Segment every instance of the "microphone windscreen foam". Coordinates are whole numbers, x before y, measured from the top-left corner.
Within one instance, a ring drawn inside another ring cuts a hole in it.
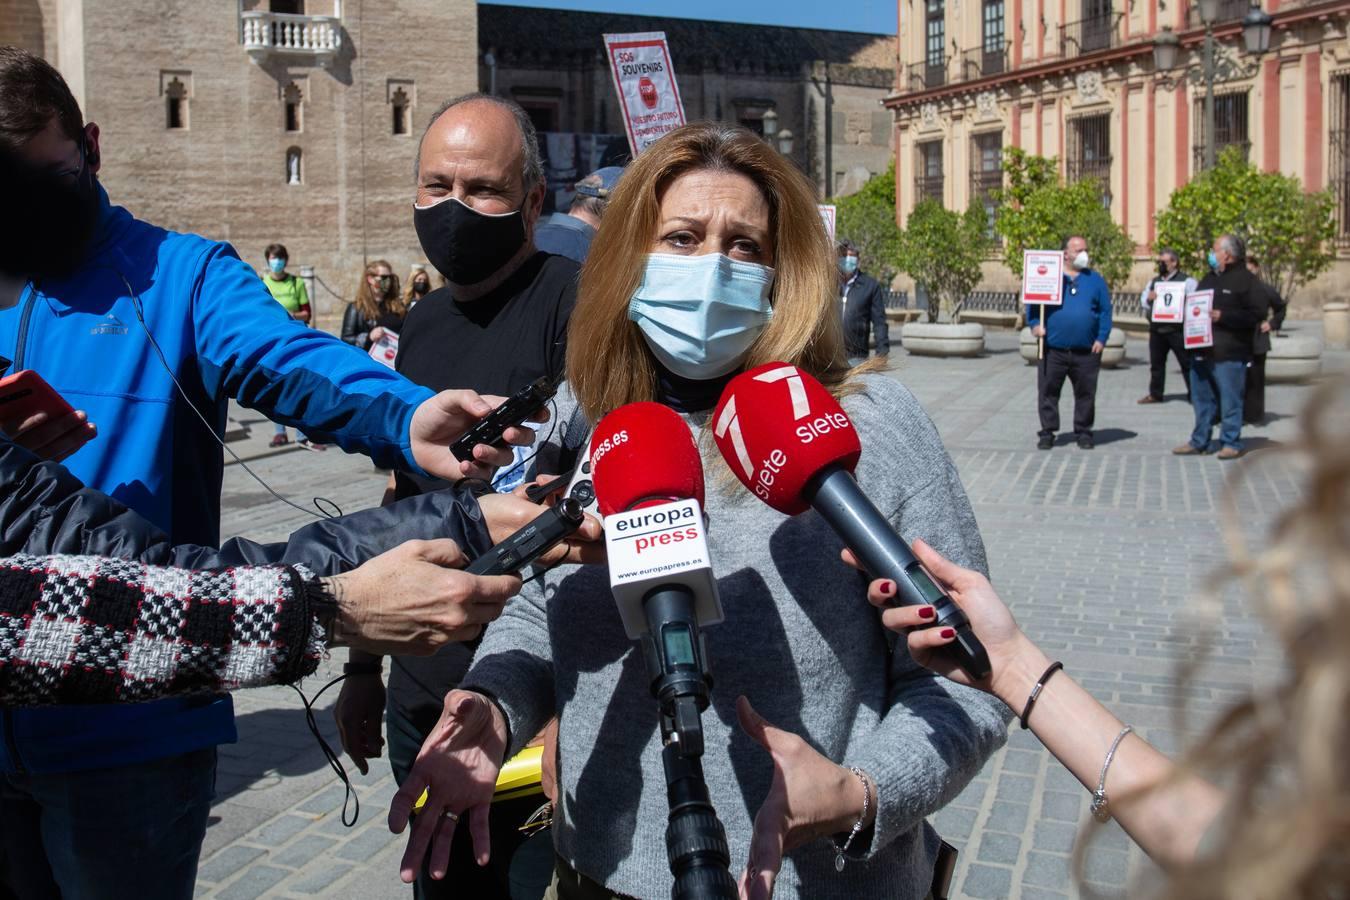
[[[701,456],[688,425],[670,408],[655,402],[626,404],[606,415],[596,427],[591,443],[592,478],[600,511],[605,516],[650,505],[695,498],[702,506],[704,498],[704,482]]]
[[[861,455],[861,445],[854,426],[835,398],[813,376],[790,364],[771,362],[740,374],[727,385],[713,415],[714,437],[721,453],[736,476],[753,493],[776,510],[793,516],[809,508],[801,493],[813,475],[833,463],[852,471]]]

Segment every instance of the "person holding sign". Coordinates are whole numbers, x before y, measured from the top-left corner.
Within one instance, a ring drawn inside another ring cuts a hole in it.
[[[1109,288],[1100,274],[1091,269],[1086,240],[1080,236],[1072,236],[1064,243],[1064,272],[1060,306],[1027,304],[1027,322],[1035,335],[1045,339],[1045,355],[1038,367],[1038,396],[1040,423],[1038,449],[1050,450],[1060,426],[1059,401],[1065,378],[1069,379],[1074,391],[1074,432],[1079,449],[1092,449],[1094,445],[1092,429],[1095,418],[1095,394],[1103,350],[1113,324]]]
[[[1257,280],[1245,266],[1245,244],[1236,235],[1223,235],[1215,240],[1209,259],[1213,271],[1200,282],[1199,291],[1213,291],[1211,314],[1213,322],[1212,346],[1198,350],[1193,355],[1191,373],[1191,391],[1195,417],[1195,426],[1189,442],[1174,448],[1173,453],[1180,456],[1208,454],[1216,415],[1221,419],[1219,460],[1232,460],[1242,456],[1241,431],[1247,366],[1251,363],[1254,336],[1266,313],[1264,297]]]
[[[1152,279],[1141,294],[1141,305],[1150,322],[1149,331],[1150,380],[1148,393],[1136,402],[1140,404],[1163,403],[1168,354],[1174,355],[1179,363],[1189,402],[1190,356],[1183,343],[1181,315],[1185,295],[1197,290],[1197,281],[1180,270],[1177,251],[1165,248],[1158,256],[1158,278]]]

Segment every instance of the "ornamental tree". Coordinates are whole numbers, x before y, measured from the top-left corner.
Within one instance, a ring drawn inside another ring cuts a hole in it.
[[[1298,288],[1328,269],[1334,257],[1334,200],[1330,191],[1305,192],[1297,178],[1277,172],[1263,172],[1246,161],[1238,147],[1226,147],[1212,170],[1205,171],[1172,193],[1168,206],[1157,215],[1157,249],[1176,249],[1184,269],[1195,275],[1207,271],[1206,256],[1216,237],[1231,232],[1246,241],[1248,252],[1260,260],[1265,278],[1288,300]]]
[[[897,272],[896,256],[899,231],[896,222],[895,197],[895,168],[893,160],[886,173],[872,176],[857,193],[827,201],[836,206],[836,233],[839,238],[848,238],[858,246],[865,267],[885,289],[889,290]]]
[[[1005,262],[1013,274],[1021,279],[1024,250],[1057,250],[1071,236],[1080,234],[1087,242],[1092,267],[1111,285],[1123,283],[1128,277],[1133,261],[1134,241],[1113,219],[1103,200],[1103,186],[1096,179],[1084,179],[1066,184],[1059,177],[1057,160],[1027,153],[1019,148],[1007,147],[1004,151],[1003,168],[1007,185],[998,192],[999,207],[994,226],[1005,242]]]
[[[976,199],[963,215],[947,209],[936,199],[926,199],[917,204],[909,215],[906,228],[899,236],[897,260],[900,268],[930,293],[926,320],[937,323],[941,314],[954,317],[967,296],[978,284],[982,276],[981,264],[988,254],[992,241],[988,234],[988,220],[982,204]]]

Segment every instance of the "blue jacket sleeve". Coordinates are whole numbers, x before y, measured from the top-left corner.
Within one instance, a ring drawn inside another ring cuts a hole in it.
[[[203,385],[213,397],[229,396],[283,424],[297,426],[308,436],[323,442],[334,442],[347,451],[368,454],[379,466],[423,473],[412,457],[408,429],[417,406],[433,394],[329,335],[291,320],[250,268],[245,265],[228,245],[212,244],[203,255],[192,294],[195,341]]]
[[[1098,324],[1096,340],[1105,345],[1109,337],[1113,322],[1113,315],[1110,292],[1104,280],[1098,276],[1097,300],[1098,306]]]

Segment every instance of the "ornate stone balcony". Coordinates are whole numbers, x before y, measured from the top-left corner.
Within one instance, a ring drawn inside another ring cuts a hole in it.
[[[308,58],[327,68],[331,64],[341,48],[343,38],[340,18],[332,16],[318,16],[283,14],[264,11],[246,11],[241,13],[243,45],[256,63],[275,55]]]

